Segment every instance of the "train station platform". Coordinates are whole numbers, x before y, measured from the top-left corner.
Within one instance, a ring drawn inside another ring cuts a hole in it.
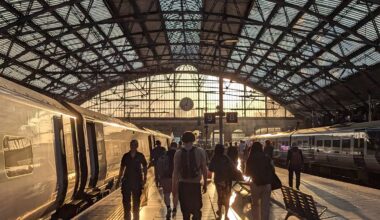
[[[327,211],[321,218],[338,219],[348,219],[352,220],[359,219],[377,219],[380,215],[380,209],[377,207],[380,200],[380,190],[365,187],[306,174],[302,174],[301,179],[301,191],[312,196],[318,204],[329,207]],[[117,190],[77,216],[75,219],[78,220],[123,219],[123,210],[121,200],[122,199],[120,190]],[[162,192],[155,187],[151,187],[149,191],[150,194],[148,204],[141,209],[140,219],[165,219],[166,209],[164,204]],[[244,220],[250,219],[251,209],[248,199],[239,193],[234,192],[231,199],[232,208],[228,214],[229,219]],[[217,203],[217,197],[214,185],[210,184],[209,188],[207,193],[203,195],[203,215],[202,219],[216,219]],[[287,211],[285,210],[281,190],[277,190],[272,193],[270,220],[285,219]],[[287,185],[287,170],[276,167],[276,173],[282,181],[284,185]],[[180,209],[174,219],[182,219]],[[296,219],[294,216],[288,219]]]

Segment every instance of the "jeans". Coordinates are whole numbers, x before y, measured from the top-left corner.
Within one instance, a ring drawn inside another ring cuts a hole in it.
[[[252,204],[253,220],[267,220],[269,219],[270,205],[271,185],[272,184],[261,185],[257,185],[253,183],[252,182],[251,187]]]
[[[140,189],[129,189],[126,187],[122,187],[122,194],[123,198],[122,203],[123,201],[124,215],[124,219],[126,220],[130,220],[131,218],[131,198],[132,196],[133,208],[132,207],[133,214],[133,219],[135,220],[139,220],[140,199],[142,192],[142,190]]]
[[[195,183],[179,182],[179,188],[178,190],[180,206],[181,206],[181,211],[183,215],[183,219],[186,220],[190,220],[190,216],[192,213],[192,219],[195,220],[200,220],[201,218],[202,198],[201,188],[201,184],[199,183]]]
[[[300,182],[301,170],[299,169],[295,169],[290,168],[288,169],[289,173],[289,176],[288,174],[289,180],[289,186],[292,187],[293,187],[293,173],[297,174],[296,175],[296,187],[298,190],[300,186]]]

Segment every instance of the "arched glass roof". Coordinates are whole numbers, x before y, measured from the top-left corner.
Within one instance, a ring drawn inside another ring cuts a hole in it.
[[[379,73],[380,52],[379,46],[380,6],[377,0],[238,0],[122,0],[0,0],[0,73],[4,77],[44,93],[80,104],[103,91],[123,82],[151,75],[170,73],[180,64],[191,64],[203,73],[227,78],[244,83],[267,95],[297,114],[309,114],[313,111],[344,111],[353,106],[365,105],[369,93],[374,100],[380,100],[380,78]]]
[[[196,67],[189,65],[180,65],[176,70],[168,74],[150,76],[137,79],[130,81],[126,81],[120,85],[114,87],[99,94],[82,104],[82,107],[114,117],[126,118],[143,117],[149,117],[187,118],[191,117],[196,118],[203,118],[204,113],[210,113],[217,112],[219,104],[219,79],[218,77],[196,73]],[[279,118],[290,117],[294,117],[292,113],[288,111],[270,98],[257,91],[252,88],[225,78],[223,81],[223,100],[224,112],[237,112],[238,117],[275,117]],[[193,106],[188,110],[183,110],[180,103],[184,99],[191,100]]]

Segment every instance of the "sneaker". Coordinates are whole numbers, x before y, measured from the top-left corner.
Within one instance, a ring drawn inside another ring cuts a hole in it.
[[[221,210],[218,210],[217,209],[216,214],[219,220],[220,218],[221,220]]]
[[[167,211],[166,218],[169,219],[170,219],[171,215],[171,208],[168,208]]]
[[[177,209],[175,208],[173,208],[172,213],[172,214],[173,219],[176,215]]]

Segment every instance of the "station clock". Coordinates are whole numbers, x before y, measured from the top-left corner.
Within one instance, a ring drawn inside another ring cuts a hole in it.
[[[185,111],[189,111],[190,110],[194,107],[194,103],[192,99],[188,97],[186,97],[182,99],[179,104],[181,109]]]

